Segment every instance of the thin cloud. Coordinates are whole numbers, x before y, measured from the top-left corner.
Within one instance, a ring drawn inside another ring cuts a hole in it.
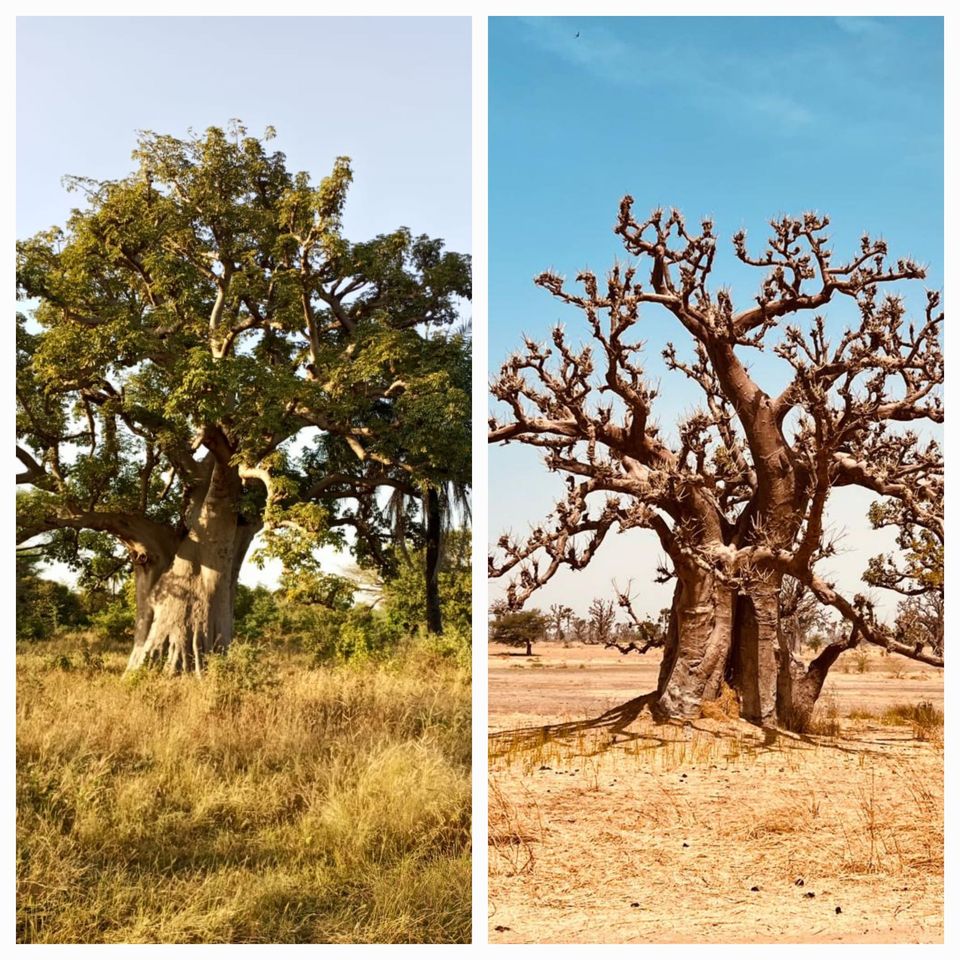
[[[731,69],[714,69],[702,60],[698,51],[688,51],[675,44],[646,44],[628,41],[605,25],[603,18],[585,20],[524,17],[517,19],[527,28],[530,39],[540,48],[603,82],[623,87],[654,89],[668,83],[675,90],[684,92],[705,110],[714,111],[724,106],[754,112],[789,134],[815,122],[816,116],[809,106],[784,92],[769,90],[754,94],[748,91],[769,85],[776,63],[759,55],[738,59]],[[724,75],[734,75],[742,82],[731,83]]]
[[[842,16],[833,18],[834,23],[844,32],[852,36],[868,38],[874,38],[884,33],[884,25],[876,19],[868,17]]]
[[[643,73],[637,73],[630,46],[602,26],[592,24],[579,30],[574,22],[551,18],[523,17],[519,19],[529,30],[532,39],[541,49],[554,54],[574,65],[588,70],[600,79],[626,85],[643,85],[645,81]]]
[[[816,119],[814,113],[803,104],[788,96],[775,93],[765,93],[752,96],[743,97],[743,102],[746,107],[773,120],[786,130],[793,130],[810,126]]]

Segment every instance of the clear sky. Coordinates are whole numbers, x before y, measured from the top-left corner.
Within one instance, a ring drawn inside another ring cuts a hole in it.
[[[405,225],[415,232],[444,238],[451,249],[469,253],[471,234],[471,26],[469,18],[292,18],[288,17],[184,18],[43,18],[17,19],[17,234],[20,238],[63,221],[79,200],[60,186],[62,175],[75,174],[104,179],[123,176],[133,168],[130,158],[138,128],[179,135],[238,118],[257,136],[272,124],[278,133],[272,145],[286,153],[291,168],[308,170],[316,181],[328,173],[336,155],[351,156],[355,175],[343,220],[346,236],[359,240]],[[247,565],[242,580],[255,581],[265,576]]]
[[[629,260],[612,230],[621,196],[632,193],[639,217],[657,206],[678,207],[694,225],[710,215],[722,241],[714,281],[730,285],[735,304],[750,301],[760,278],[734,261],[728,238],[743,226],[753,251],[761,248],[771,216],[814,210],[831,215],[830,233],[839,260],[856,250],[863,231],[887,238],[893,257],[909,255],[928,265],[928,286],[943,286],[943,35],[941,18],[636,18],[493,18],[489,32],[490,361],[493,371],[520,343],[521,331],[541,340],[560,319],[570,335],[584,327],[580,312],[565,308],[530,281],[548,267],[572,279],[585,266],[602,276],[617,258]],[[605,544],[587,571],[561,574],[531,602],[541,606],[562,601],[583,612],[593,596],[612,597],[611,579],[634,581],[637,608],[653,613],[669,603],[670,588],[649,585],[661,553],[650,531],[634,531]],[[520,535],[542,519],[565,490],[560,477],[548,474],[531,448],[494,446],[490,451],[490,540],[509,528]],[[845,529],[841,555],[824,568],[853,593],[868,556],[892,547],[893,536],[871,531],[864,517],[870,498],[858,491],[837,491],[829,513],[835,530]],[[649,312],[641,324],[650,376],[663,379],[655,411],[664,430],[698,402],[683,376],[665,373],[658,353],[667,339],[686,349],[684,332],[664,313]],[[749,359],[760,384],[772,389],[783,374],[776,359],[755,352]],[[834,329],[847,321],[849,305],[827,311]]]

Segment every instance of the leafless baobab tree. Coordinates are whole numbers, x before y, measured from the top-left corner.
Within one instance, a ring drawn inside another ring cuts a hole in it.
[[[886,243],[866,236],[850,260],[836,261],[826,238],[827,217],[810,213],[776,220],[765,250],[752,255],[742,231],[732,238],[738,260],[763,272],[759,292],[751,304],[737,309],[727,288],[710,284],[718,242],[711,221],[691,232],[680,213],[657,210],[638,223],[629,195],[621,202],[616,227],[632,263],[614,266],[603,283],[591,271],[578,274],[576,291],[550,271],[535,282],[561,301],[582,311],[592,344],[579,350],[557,325],[550,346],[525,339],[524,349],[507,360],[491,388],[501,410],[489,421],[489,441],[531,444],[543,452],[547,470],[565,475],[569,493],[524,542],[504,534],[489,561],[490,577],[512,574],[506,602],[517,609],[561,568],[584,569],[611,533],[645,527],[656,533],[676,582],[657,688],[648,701],[654,716],[691,717],[728,682],[739,694],[744,719],[800,731],[808,721],[829,669],[843,651],[864,641],[942,667],[942,643],[921,643],[879,620],[865,595],[847,596],[817,570],[817,563],[835,550],[823,527],[827,500],[836,487],[855,485],[880,497],[876,523],[895,523],[906,539],[919,538],[942,558],[943,458],[939,444],[924,437],[925,427],[943,422],[940,294],[927,290],[925,307],[912,319],[900,289],[924,280],[924,269],[910,259],[890,260]],[[642,346],[630,341],[651,310],[659,323],[665,310],[693,349],[665,348],[667,368],[684,374],[699,389],[702,405],[678,424],[676,441],[666,439],[651,421],[656,390],[642,368]],[[789,577],[847,623],[843,636],[805,663],[781,628],[781,592]],[[770,349],[787,363],[790,372],[779,393],[770,396],[751,376],[744,356]],[[855,302],[860,321],[833,338],[822,310],[843,297]],[[941,575],[905,570],[925,591],[943,591]],[[872,584],[898,577],[896,565],[877,559]]]

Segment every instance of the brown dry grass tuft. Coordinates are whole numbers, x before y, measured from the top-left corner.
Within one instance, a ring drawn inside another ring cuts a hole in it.
[[[717,720],[737,720],[740,715],[740,700],[738,694],[728,684],[723,683],[720,696],[716,700],[704,701],[701,705],[701,717]]]
[[[495,857],[491,858],[490,869],[512,877],[531,870],[536,858],[532,844],[542,841],[544,831],[537,804],[526,797],[526,803],[519,804],[511,802],[495,780],[490,779],[488,794],[488,843]]]

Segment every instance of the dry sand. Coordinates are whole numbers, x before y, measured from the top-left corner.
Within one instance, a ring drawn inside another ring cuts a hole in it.
[[[490,740],[490,942],[942,942],[943,932],[943,749],[938,730],[917,733],[911,726],[867,718],[848,719],[850,712],[881,714],[889,705],[927,701],[943,709],[942,672],[872,653],[862,674],[852,651],[834,668],[821,701],[821,716],[839,723],[839,737],[780,737],[769,743],[753,725],[725,719],[656,726],[646,714],[613,738],[608,730],[587,728],[541,744],[499,736]],[[657,658],[623,657],[608,649],[542,645],[534,658],[499,654],[490,656],[490,726],[495,732],[593,717],[655,686]]]

